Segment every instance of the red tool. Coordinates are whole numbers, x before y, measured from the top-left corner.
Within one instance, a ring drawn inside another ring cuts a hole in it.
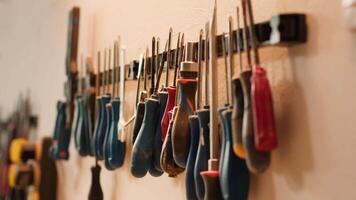
[[[251,45],[254,51],[254,55],[255,65],[253,68],[253,74],[251,78],[251,97],[253,114],[253,118],[255,134],[255,145],[257,150],[262,151],[270,151],[277,148],[278,144],[277,140],[277,136],[275,124],[275,119],[274,115],[272,95],[270,85],[266,75],[266,71],[261,67],[256,37],[256,32],[254,24],[254,20],[251,2],[251,0],[246,0],[248,9],[247,10],[250,23],[249,30],[251,41]]]

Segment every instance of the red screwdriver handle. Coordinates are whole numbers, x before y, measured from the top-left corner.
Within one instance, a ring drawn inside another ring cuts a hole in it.
[[[266,75],[265,69],[257,65],[251,78],[251,84],[252,82],[251,91],[251,97],[253,113],[253,118],[255,133],[255,145],[257,150],[262,151],[270,151],[277,148],[278,144],[276,130],[274,112],[273,107],[273,103],[270,85]]]
[[[173,108],[175,104],[176,98],[176,94],[177,88],[174,86],[172,86],[167,88],[168,96],[166,107],[161,121],[162,137],[162,141],[164,141],[166,137],[167,132],[170,120],[169,118],[169,114],[168,114]]]

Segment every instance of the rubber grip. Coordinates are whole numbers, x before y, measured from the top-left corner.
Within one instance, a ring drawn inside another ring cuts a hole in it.
[[[74,137],[74,141],[75,147],[78,151],[79,147],[79,141],[77,136],[77,132],[79,117],[80,116],[79,113],[79,107],[78,102],[81,97],[82,96],[76,96],[76,98],[74,102],[74,107],[73,120],[71,130],[71,135],[75,136]]]
[[[243,159],[247,158],[246,157],[244,148],[242,142],[242,124],[243,120],[244,104],[244,99],[242,86],[241,82],[239,78],[236,78],[232,80],[233,95],[233,109],[231,122],[232,130],[233,148],[236,155]]]
[[[108,122],[107,117],[106,104],[110,103],[111,97],[110,95],[103,95],[100,100],[99,113],[100,111],[99,118],[99,123],[97,131],[95,137],[95,144],[96,158],[99,160],[103,160],[103,144],[105,139],[107,128]]]
[[[200,173],[204,171],[208,170],[208,163],[210,152],[210,134],[209,136],[210,130],[209,126],[210,120],[210,111],[208,107],[205,107],[205,108],[196,112],[198,116],[200,128],[200,137],[199,144],[197,152],[196,160],[194,170],[194,174],[196,190],[197,197],[200,199],[203,199],[205,195],[204,181]]]
[[[171,133],[172,128],[173,124],[173,120],[175,116],[177,108],[176,106],[172,111],[168,113],[168,116],[170,121],[164,143],[163,142],[162,150],[160,158],[161,168],[162,166],[163,171],[167,173],[169,177],[176,177],[176,176],[184,171],[184,168],[179,167],[174,161],[173,154],[172,146]]]
[[[153,164],[151,167],[152,169],[152,166],[155,167],[155,171],[150,169],[150,174],[153,175],[155,177],[157,177],[159,173],[156,171],[161,172],[161,176],[163,173],[163,171],[160,164],[160,157],[162,149],[163,142],[162,141],[162,135],[161,122],[167,102],[168,94],[168,93],[163,91],[158,93],[159,105],[159,116],[157,121],[156,122],[156,131],[154,141],[154,149],[153,156],[152,161],[153,159]],[[154,172],[151,174],[151,171]]]
[[[155,121],[158,117],[159,112],[159,101],[152,98],[148,98],[145,103],[145,113],[142,125],[133,147],[131,159],[131,174],[138,178],[144,177],[149,169],[151,165],[153,153],[154,139],[156,125]]]
[[[78,118],[77,125],[77,129],[76,138],[78,145],[77,149],[79,154],[82,156],[86,156],[90,154],[89,128],[87,112],[84,98],[82,97],[81,97],[77,99],[77,104],[79,112],[78,113],[79,117]]]
[[[168,113],[173,110],[174,105],[175,105],[177,88],[173,86],[169,87],[167,87],[168,97],[164,114],[161,121],[162,137],[162,141],[165,141],[165,139],[170,121],[169,115]]]
[[[225,129],[226,127],[224,125],[224,121],[222,121],[222,113],[226,110],[228,109],[228,105],[223,106],[225,107],[218,108],[218,112],[220,121],[219,127],[220,139],[220,145],[221,143],[220,151],[219,166],[219,170],[220,168],[221,170],[224,157],[224,153],[226,142],[225,136],[224,132],[226,131]],[[221,129],[222,127],[222,131]]]
[[[69,153],[68,149],[70,141],[71,135],[71,129],[66,127],[66,117],[67,119],[66,112],[66,108],[67,104],[64,102],[59,101],[57,104],[57,114],[54,132],[54,141],[49,151],[51,156],[54,160],[68,160],[69,158]]]
[[[95,101],[95,106],[97,114],[97,116],[94,123],[95,123],[94,128],[93,135],[91,141],[91,148],[95,157],[98,158],[96,148],[96,142],[98,135],[100,121],[102,112],[101,111],[101,97],[97,97]]]
[[[225,145],[222,151],[223,153],[220,158],[220,162],[221,164],[219,169],[220,177],[219,175],[220,181],[222,194],[224,199],[236,199],[247,200],[248,198],[250,180],[249,177],[249,172],[247,168],[245,160],[240,158],[234,154],[233,149],[231,125],[231,118],[233,109],[228,109],[223,111],[220,116],[223,123],[224,131],[224,141]]]
[[[259,152],[256,148],[254,142],[254,135],[253,122],[251,106],[251,84],[250,79],[251,81],[252,71],[246,71],[240,74],[240,79],[241,77],[242,86],[244,94],[244,114],[243,118],[242,137],[243,145],[245,149],[247,166],[249,170],[253,173],[261,173],[265,171],[269,167],[270,163],[270,152]]]
[[[202,178],[203,176],[205,190],[206,192],[204,198],[204,200],[220,200],[224,199],[222,197],[219,180],[219,172],[217,171],[203,171],[205,172],[201,172]]]
[[[195,109],[195,100],[197,85],[197,80],[192,80],[178,79],[179,89],[179,98],[177,115],[174,121],[173,125],[172,134],[172,138],[173,156],[176,163],[179,167],[185,168],[188,155],[189,151],[190,130],[189,129],[188,117],[194,113]]]
[[[115,169],[111,164],[109,161],[109,154],[110,156],[109,149],[110,135],[111,124],[113,116],[112,115],[113,111],[111,102],[109,103],[107,103],[105,107],[106,109],[106,114],[107,118],[105,136],[103,143],[102,152],[103,150],[103,157],[105,168],[109,170],[113,170]]]
[[[137,104],[136,115],[132,132],[132,140],[131,138],[132,143],[133,145],[141,128],[144,116],[145,110],[145,104],[144,102],[140,102]]]
[[[100,182],[100,175],[101,167],[98,165],[95,166],[91,168],[92,178],[91,185],[88,198],[90,200],[103,200],[104,198],[102,188]]]
[[[108,157],[107,158],[112,169],[116,169],[122,166],[124,162],[126,150],[126,144],[125,142],[120,140],[118,134],[118,124],[120,116],[119,114],[120,112],[120,106],[122,106],[119,98],[116,98],[111,101],[111,104],[112,108],[111,113],[112,117],[110,126],[110,130],[108,135],[108,139],[106,144],[105,149],[108,153]]]
[[[186,191],[186,196],[187,200],[198,200],[197,196],[196,195],[196,191],[194,175],[194,170],[197,153],[198,148],[199,144],[199,138],[200,134],[199,129],[199,123],[198,116],[196,115],[190,115],[188,121],[189,119],[190,131],[190,146],[189,151],[186,168],[186,180],[185,178],[186,185],[185,183]]]

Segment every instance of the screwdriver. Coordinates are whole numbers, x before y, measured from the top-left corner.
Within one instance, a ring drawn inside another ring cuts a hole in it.
[[[250,26],[249,30],[250,34],[251,42],[252,49],[254,50],[254,56],[255,64],[253,70],[253,74],[251,80],[251,99],[253,114],[253,118],[255,133],[255,145],[257,150],[262,151],[270,151],[276,149],[278,145],[273,106],[273,103],[270,85],[266,75],[266,71],[261,66],[257,44],[256,33],[254,26],[253,12],[252,9],[251,0],[247,0],[247,4],[249,16]]]
[[[242,140],[246,155],[246,160],[248,168],[252,173],[261,173],[265,171],[269,167],[270,163],[270,152],[265,152],[257,151],[254,141],[254,134],[253,119],[251,107],[251,82],[252,72],[251,67],[252,69],[250,50],[250,46],[248,42],[249,40],[249,34],[247,22],[246,9],[246,0],[242,0],[243,20],[245,33],[244,36],[244,40],[247,58],[248,64],[248,70],[244,71],[240,75],[244,96],[244,111],[242,133]]]
[[[106,146],[104,146],[104,151],[107,156],[105,159],[105,166],[109,166],[113,170],[118,168],[123,165],[126,151],[126,145],[125,141],[120,138],[120,134],[124,134],[119,130],[120,126],[120,121],[123,121],[123,111],[124,89],[123,85],[125,81],[124,76],[125,72],[124,51],[125,50],[120,48],[120,37],[116,45],[116,52],[114,57],[116,57],[116,64],[118,71],[120,68],[120,78],[118,73],[113,73],[113,79],[115,76],[118,83],[120,79],[120,89],[118,88],[117,96],[120,90],[121,93],[120,97],[116,96],[111,102],[111,116],[112,114],[111,123],[109,120],[110,126],[110,130],[107,134]],[[115,82],[113,82],[113,96],[115,93]],[[120,57],[120,52],[121,54],[121,60]],[[115,66],[112,70],[114,71]]]
[[[170,120],[169,117],[168,113],[172,110],[175,104],[176,98],[176,93],[177,89],[176,84],[176,76],[177,70],[179,66],[179,60],[178,62],[179,57],[179,53],[180,37],[180,32],[178,35],[176,52],[175,53],[175,60],[174,58],[175,64],[174,77],[173,82],[173,86],[168,86],[168,75],[169,77],[168,71],[170,70],[167,70],[166,79],[167,88],[166,88],[168,95],[166,106],[161,122],[162,137],[162,141],[164,141],[166,136]],[[167,59],[168,66],[170,66],[170,50],[171,52],[170,46],[170,42],[171,38],[169,38],[169,43],[168,48],[169,56]],[[171,30],[170,31],[170,35],[172,35]]]
[[[188,116],[193,114],[195,110],[195,99],[197,87],[197,63],[195,62],[193,57],[194,43],[188,42],[185,49],[186,56],[185,61],[181,63],[180,70],[180,78],[178,79],[179,89],[178,110],[173,124],[172,135],[172,140],[173,154],[176,164],[183,168],[185,168],[188,155],[189,151],[189,142],[190,132],[189,127]]]
[[[80,93],[77,99],[76,98],[77,103],[76,104],[78,107],[78,116],[77,127],[75,136],[76,136],[77,149],[79,153],[81,156],[85,156],[89,155],[90,151],[90,146],[89,135],[90,135],[89,131],[90,131],[88,126],[89,124],[88,119],[88,115],[85,97],[83,83],[84,65],[83,60],[83,56],[81,56],[81,62],[82,68],[79,74],[79,90],[78,90]]]
[[[95,166],[91,168],[92,177],[91,186],[89,191],[88,200],[102,200],[104,199],[103,194],[102,188],[100,182],[100,174],[101,168],[100,166],[96,164]]]
[[[145,111],[145,105],[144,101],[146,97],[147,99],[147,88],[146,84],[147,80],[147,68],[148,62],[147,58],[148,54],[148,47],[144,55],[144,61],[142,57],[140,60],[139,66],[139,70],[141,69],[144,64],[143,71],[144,69],[144,86],[143,91],[141,91],[139,95],[137,92],[136,102],[137,107],[136,110],[135,119],[132,131],[132,139],[131,137],[132,144],[134,144],[142,124],[143,119]],[[141,75],[141,71],[139,71],[139,76],[138,80],[137,91],[138,93]]]
[[[152,39],[152,48],[151,67],[151,87],[150,91],[151,97],[146,99],[145,104],[145,112],[143,122],[133,147],[131,158],[131,174],[138,178],[144,177],[150,168],[152,163],[151,164],[153,154],[154,138],[156,125],[155,120],[158,118],[159,104],[155,91],[155,84],[153,80],[154,79],[155,65],[156,64],[155,57],[155,53],[156,39],[154,36]]]
[[[208,171],[201,172],[204,182],[205,193],[204,200],[217,200],[222,199],[219,180],[219,170],[218,172],[219,164],[219,142],[218,125],[216,105],[217,103],[217,95],[213,95],[216,91],[217,83],[216,76],[217,72],[216,37],[216,0],[215,0],[214,5],[213,15],[210,24],[210,32],[209,36],[210,41],[209,48],[209,76],[210,80],[209,85],[210,91],[211,93],[209,97],[210,107],[210,124],[209,122],[210,130],[210,158],[208,164]]]
[[[221,190],[224,199],[248,199],[249,185],[249,172],[247,168],[245,160],[241,159],[234,154],[233,149],[232,137],[231,122],[232,113],[233,111],[231,103],[232,101],[231,81],[232,77],[232,71],[234,63],[233,61],[232,42],[232,18],[230,15],[229,20],[229,32],[228,36],[227,45],[225,45],[225,39],[223,42],[223,52],[225,52],[225,46],[229,47],[228,48],[228,64],[226,68],[226,79],[230,81],[227,82],[227,95],[228,99],[227,106],[219,110],[220,118],[221,122],[223,126],[223,142],[220,158],[220,163],[219,167]],[[226,54],[224,54],[225,59],[226,61]]]
[[[184,171],[184,168],[179,167],[175,162],[173,157],[172,140],[172,131],[174,119],[176,115],[178,107],[177,106],[177,101],[176,99],[178,95],[176,95],[176,89],[177,91],[176,84],[177,80],[175,79],[177,78],[176,74],[179,66],[182,60],[181,52],[180,49],[182,49],[181,40],[183,41],[184,34],[182,34],[182,37],[179,33],[178,38],[177,47],[175,57],[175,70],[174,74],[173,85],[172,87],[168,87],[168,100],[169,102],[170,98],[174,98],[174,99],[170,101],[173,102],[172,108],[174,108],[168,112],[165,113],[168,118],[169,122],[167,131],[162,148],[160,159],[161,166],[163,171],[167,173],[169,177],[176,177],[176,176]],[[169,105],[168,101],[165,112],[166,111]]]
[[[208,85],[209,66],[208,62],[209,46],[209,23],[206,23],[205,28],[205,44],[204,42],[205,51],[204,56],[205,54],[205,89],[204,87],[205,93],[205,105],[200,109],[196,111],[198,117],[200,133],[199,142],[196,159],[194,169],[194,177],[195,183],[196,195],[200,200],[204,198],[205,194],[204,182],[200,173],[204,171],[208,170],[208,162],[210,151],[209,140],[210,142],[210,130],[209,126],[210,120],[209,115],[210,117],[210,111],[208,97],[209,90]]]
[[[243,159],[245,159],[245,153],[244,148],[242,142],[242,126],[243,120],[244,102],[244,98],[241,79],[240,80],[240,76],[235,76],[232,81],[232,89],[234,101],[233,102],[233,108],[231,124],[232,128],[232,133],[233,145],[234,151],[236,155]],[[240,73],[244,72],[243,71],[242,66],[241,41],[240,32],[240,14],[239,7],[237,7],[237,24],[236,39],[236,43],[238,55],[238,64],[240,68]]]
[[[187,160],[186,171],[186,185],[185,183],[186,189],[186,198],[189,200],[197,200],[195,183],[194,174],[194,169],[199,141],[200,132],[199,127],[199,122],[198,117],[195,112],[194,115],[190,115],[188,119],[190,130],[190,143],[189,152]],[[198,49],[198,83],[197,88],[198,94],[195,103],[196,108],[200,108],[201,87],[202,83],[201,78],[201,71],[202,49],[202,44],[203,30],[200,30],[199,36]]]
[[[154,138],[154,143],[153,154],[152,161],[153,159],[152,165],[149,171],[150,174],[155,177],[161,176],[163,173],[163,171],[160,164],[160,157],[162,149],[162,137],[161,122],[167,102],[168,94],[163,88],[162,90],[158,92],[159,108],[159,115],[157,120],[156,118],[156,130]],[[167,52],[167,57],[168,55],[168,49],[169,38],[165,45],[165,49],[163,53],[162,54],[160,62],[159,59],[159,45],[157,45],[157,52],[156,57],[157,63],[161,63],[160,64],[158,71],[156,82],[155,92],[157,93],[157,92],[160,82],[161,75],[164,67],[164,53]],[[166,76],[166,81],[168,81],[167,77]],[[168,67],[167,70],[169,70]],[[170,33],[171,35],[171,30]]]
[[[107,126],[108,119],[107,118],[106,104],[110,102],[111,98],[111,96],[108,92],[106,88],[107,84],[106,70],[106,66],[107,62],[106,63],[107,55],[107,51],[105,48],[104,55],[104,69],[102,73],[102,85],[103,91],[102,96],[97,99],[97,100],[99,107],[99,111],[98,109],[99,114],[97,119],[96,126],[94,134],[94,140],[95,154],[97,159],[99,160],[103,160],[103,143],[104,143]],[[97,61],[100,62],[100,59]]]

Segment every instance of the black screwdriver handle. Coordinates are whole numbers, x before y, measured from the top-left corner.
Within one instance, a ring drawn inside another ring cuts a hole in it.
[[[141,128],[144,116],[145,110],[145,103],[143,102],[139,102],[137,105],[136,114],[134,123],[132,133],[132,143],[133,145],[136,140],[137,136]]]
[[[251,102],[251,82],[250,82],[252,74],[251,70],[243,72],[240,76],[243,90],[244,94],[244,114],[243,118],[242,137],[243,145],[245,150],[248,169],[253,173],[261,173],[265,171],[269,167],[270,163],[270,152],[265,152],[257,151],[254,141],[254,134],[252,113]]]
[[[103,192],[102,189],[100,182],[100,175],[101,167],[98,165],[97,165],[91,168],[92,175],[92,178],[91,185],[88,198],[90,200],[103,200],[104,198]]]

